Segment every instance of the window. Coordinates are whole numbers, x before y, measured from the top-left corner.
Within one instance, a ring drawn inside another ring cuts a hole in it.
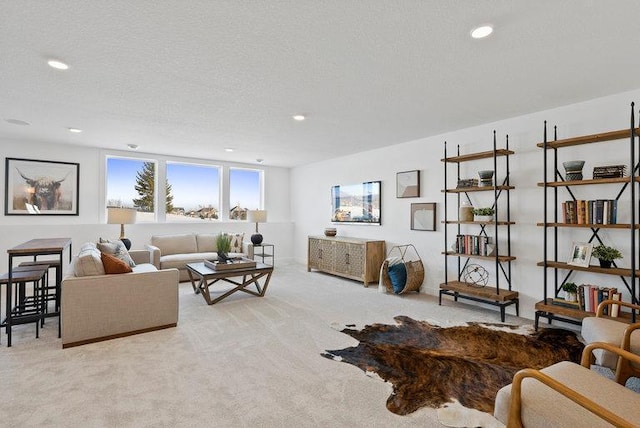
[[[233,220],[246,220],[247,210],[253,210],[262,208],[261,175],[261,171],[257,170],[234,168],[230,168],[229,173],[230,199],[230,206],[229,218]]]
[[[220,216],[220,168],[213,166],[200,165],[184,163],[167,162],[166,168],[167,184],[168,182],[166,222],[203,221],[219,220]]]
[[[107,157],[106,183],[107,207],[115,207],[138,208],[137,222],[150,222],[155,221],[156,179],[156,162],[139,159],[111,157]]]

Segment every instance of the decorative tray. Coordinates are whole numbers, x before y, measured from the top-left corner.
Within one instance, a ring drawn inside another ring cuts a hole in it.
[[[238,259],[233,259],[229,260],[225,263],[219,262],[217,261],[213,262],[206,260],[204,262],[205,266],[213,270],[219,271],[226,270],[255,268],[257,263],[253,260],[245,258]]]

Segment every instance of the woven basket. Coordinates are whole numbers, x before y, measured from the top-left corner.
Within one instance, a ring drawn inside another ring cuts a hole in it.
[[[383,283],[389,293],[394,293],[393,287],[388,272],[389,260],[392,259],[394,254],[397,254],[396,258],[400,258],[402,263],[404,263],[407,273],[407,279],[404,288],[398,294],[402,294],[406,292],[413,291],[419,292],[425,276],[423,264],[415,248],[412,244],[393,246],[382,266],[382,275]],[[409,249],[411,254],[407,254]]]

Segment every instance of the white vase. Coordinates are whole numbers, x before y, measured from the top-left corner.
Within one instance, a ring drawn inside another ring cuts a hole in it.
[[[494,216],[492,215],[474,215],[473,220],[476,222],[489,222],[493,221]]]
[[[569,302],[576,302],[577,300],[577,294],[572,292],[566,292],[565,290],[565,300]]]

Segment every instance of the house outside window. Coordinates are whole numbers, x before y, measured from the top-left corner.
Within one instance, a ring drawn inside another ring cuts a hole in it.
[[[229,186],[230,204],[229,219],[234,220],[246,220],[248,210],[262,209],[262,171],[258,170],[238,168],[229,168]]]
[[[194,221],[198,222],[220,220],[220,167],[214,166],[173,162],[167,162],[166,167],[167,182],[172,198],[171,210],[167,210],[166,217],[166,222],[179,222]]]

